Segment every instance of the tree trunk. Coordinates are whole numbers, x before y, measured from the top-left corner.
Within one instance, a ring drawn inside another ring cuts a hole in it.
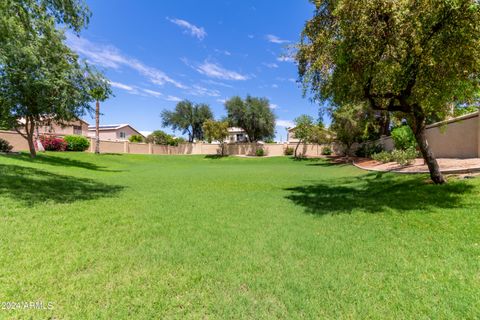
[[[426,136],[425,126],[423,124],[415,133],[415,137],[418,144],[424,160],[426,162],[430,172],[430,176],[432,180],[435,184],[442,184],[446,182],[441,172],[437,161],[434,155],[429,146],[427,141]]]
[[[95,112],[96,120],[95,118],[96,122],[95,141],[95,153],[98,154],[100,153],[100,139],[99,134],[100,116],[100,104],[98,100],[96,102],[96,114]]]
[[[27,140],[29,147],[30,155],[31,159],[36,157],[36,152],[34,138],[35,122],[27,117],[26,120],[25,127],[25,131]]]
[[[297,151],[301,142],[301,140],[300,138],[295,149],[294,156],[296,159],[297,157]]]

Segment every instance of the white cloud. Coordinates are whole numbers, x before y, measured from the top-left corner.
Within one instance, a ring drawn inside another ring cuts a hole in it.
[[[233,88],[233,86],[225,83],[212,80],[205,80],[201,82],[203,82],[209,84],[215,85],[228,88]]]
[[[162,92],[161,94],[160,92],[148,89],[142,89],[142,91],[149,95],[156,97],[158,97],[162,96]]]
[[[195,37],[200,40],[203,40],[207,35],[207,34],[203,27],[198,27],[187,21],[180,19],[175,18],[171,19],[167,17],[167,20],[185,29],[185,32],[190,34],[190,35]]]
[[[276,104],[271,103],[270,106],[271,109],[277,109],[278,107],[278,105]]]
[[[91,42],[87,39],[78,37],[70,33],[67,33],[67,43],[73,50],[86,57],[89,62],[106,68],[119,69],[123,67],[127,67],[136,71],[145,77],[151,82],[158,85],[163,85],[167,83],[176,86],[174,87],[185,89],[186,86],[171,78],[162,71],[153,67],[148,66],[136,59],[125,56],[114,46],[99,44]]]
[[[182,101],[182,99],[178,97],[170,95],[169,94],[166,98],[167,101],[171,101],[176,102]]]
[[[209,77],[221,79],[226,80],[246,80],[249,78],[246,76],[234,71],[228,70],[224,68],[217,64],[205,61],[205,62],[196,68],[197,71]]]
[[[277,44],[283,44],[288,43],[291,41],[283,39],[282,39],[277,36],[271,34],[267,34],[269,35],[266,35],[266,38],[269,42]]]
[[[295,126],[294,122],[290,120],[276,120],[276,125],[280,127],[290,128]]]
[[[276,88],[280,87],[276,84],[272,84],[272,86],[271,87],[276,89]]]
[[[280,67],[275,63],[263,63],[263,65],[267,67],[272,69]]]
[[[194,85],[189,91],[189,92],[191,95],[200,96],[205,96],[216,97],[220,96],[220,92],[217,90],[213,89],[209,89],[198,85]]]
[[[110,85],[115,88],[121,89],[127,91],[136,91],[134,90],[136,89],[131,86],[121,83],[110,81]]]
[[[227,56],[231,56],[231,52],[230,52],[226,50],[224,50],[214,49],[215,52],[221,54],[223,54]]]
[[[296,60],[292,57],[286,56],[281,56],[277,58],[277,61],[284,62],[293,62]]]
[[[228,100],[224,99],[217,99],[216,101],[220,103],[225,104],[225,102]]]

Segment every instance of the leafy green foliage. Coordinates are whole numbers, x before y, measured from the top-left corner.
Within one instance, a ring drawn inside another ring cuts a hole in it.
[[[144,139],[142,135],[140,135],[134,134],[129,137],[129,142],[136,143],[140,143],[144,142]]]
[[[195,104],[188,100],[184,100],[176,104],[175,111],[163,110],[161,114],[162,120],[162,125],[165,127],[170,127],[174,130],[181,130],[183,134],[188,134],[189,138],[189,142],[193,142],[195,138],[200,141],[204,139],[203,128],[203,123],[209,119],[213,119],[213,114],[208,104]]]
[[[261,157],[265,156],[265,150],[262,148],[258,148],[255,153],[257,155],[255,156]]]
[[[3,1],[0,6],[0,116],[4,124],[19,131],[28,141],[32,158],[36,153],[33,140],[35,126],[41,121],[67,122],[75,119],[92,110],[90,104],[94,99],[91,94],[92,90],[97,87],[109,88],[109,84],[99,72],[92,68],[79,62],[77,54],[66,45],[63,31],[58,30],[55,22],[62,22],[76,30],[86,23],[88,13],[83,1],[68,0],[44,1],[24,0],[22,1]]]
[[[90,146],[90,141],[86,137],[77,135],[68,135],[64,137],[64,141],[66,142],[67,146],[66,150],[69,151],[83,151],[87,150]]]
[[[366,104],[372,110],[392,112],[399,112],[413,130],[423,156],[429,167],[432,180],[436,183],[445,182],[440,172],[437,162],[426,140],[425,129],[427,118],[444,118],[451,113],[450,106],[452,102],[472,103],[479,98],[478,94],[480,86],[480,47],[477,42],[480,37],[480,3],[476,0],[459,0],[419,1],[415,0],[393,1],[387,0],[369,1],[347,0],[312,0],[315,10],[313,18],[305,24],[297,54],[298,70],[306,92],[310,91],[315,99],[326,102],[334,108]]]
[[[229,136],[228,128],[229,126],[227,121],[216,121],[209,119],[204,122],[203,127],[204,136],[209,143],[216,140],[221,144],[221,155],[223,156],[225,152],[225,141]]]
[[[391,135],[391,137],[394,143],[395,148],[401,150],[405,150],[409,148],[414,148],[414,150],[417,146],[417,143],[413,132],[409,126],[404,125],[396,128],[392,130]]]
[[[332,116],[332,123],[330,128],[334,133],[334,140],[338,142],[344,146],[344,151],[347,156],[350,155],[352,145],[362,141],[366,123],[365,124],[364,117],[363,106],[359,105],[345,105],[344,107],[336,109]]]
[[[321,154],[324,155],[331,155],[333,153],[331,147],[329,146],[324,146],[322,149]]]
[[[13,147],[7,140],[0,138],[0,152],[7,153],[12,151]]]
[[[224,121],[217,121],[210,119],[209,119],[204,122],[203,126],[203,130],[206,141],[207,141],[212,144],[212,141],[217,141],[221,143],[225,143],[223,142],[228,138],[229,134],[228,129],[228,122]]]
[[[290,156],[294,154],[294,148],[292,147],[286,147],[284,151],[284,153],[286,156]]]
[[[391,152],[385,151],[380,151],[382,152],[372,154],[371,157],[373,160],[378,161],[383,163],[387,163],[393,161],[393,158]]]
[[[148,143],[152,143],[160,145],[165,145],[176,146],[180,143],[183,142],[183,139],[176,138],[171,135],[168,134],[161,130],[156,130],[146,138],[146,142]]]
[[[408,148],[404,150],[400,150],[396,149],[392,151],[391,155],[393,160],[394,161],[403,166],[412,164],[417,157],[419,155],[414,147],[408,147]]]
[[[357,157],[365,157],[367,158],[374,154],[379,153],[383,150],[382,146],[380,144],[365,142],[357,149],[355,153]]]
[[[249,142],[263,141],[271,139],[275,136],[275,115],[270,107],[268,99],[248,96],[244,99],[236,96],[226,101],[225,106],[227,113],[227,120],[231,126],[242,128],[247,134]]]

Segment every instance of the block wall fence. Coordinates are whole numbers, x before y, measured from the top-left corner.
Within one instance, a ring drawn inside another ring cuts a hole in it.
[[[437,158],[480,158],[480,114],[476,112],[467,115],[427,126],[427,140]],[[165,155],[216,155],[221,153],[221,146],[216,144],[196,143],[182,144],[178,146],[163,146],[151,144],[109,141],[100,141],[100,148],[102,153],[119,153]],[[268,156],[282,156],[287,147],[295,148],[297,144],[258,144],[252,143],[238,144],[226,144],[225,153],[229,155],[255,155],[256,149],[263,148]],[[25,139],[18,132],[0,130],[0,138],[5,139],[14,147],[13,151],[23,151],[28,150],[28,145]],[[311,157],[321,156],[324,145],[300,144],[298,154]],[[389,137],[384,137],[377,141],[387,150],[393,150],[393,140]],[[94,152],[95,144],[95,139],[90,138],[91,145],[88,152]],[[340,147],[334,144],[333,152],[337,154],[341,153]]]

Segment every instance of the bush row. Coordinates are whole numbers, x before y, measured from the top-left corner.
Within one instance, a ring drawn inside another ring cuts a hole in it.
[[[384,163],[386,163],[394,161],[401,165],[411,165],[418,156],[419,158],[419,154],[415,148],[416,147],[409,147],[404,150],[396,149],[391,152],[386,151],[382,151],[378,153],[372,154],[372,159]]]
[[[52,136],[41,136],[40,140],[44,148],[48,151],[84,151],[88,149],[90,145],[90,141],[86,138],[82,136],[74,135],[70,135],[63,138],[56,137]]]

